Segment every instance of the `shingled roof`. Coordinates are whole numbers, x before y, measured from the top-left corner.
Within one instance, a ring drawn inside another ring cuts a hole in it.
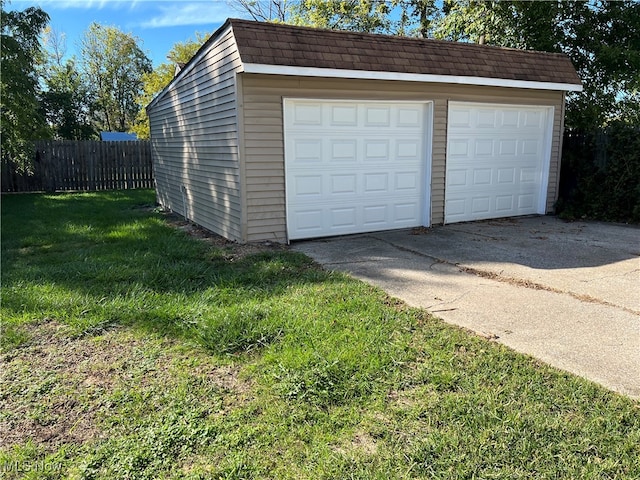
[[[345,70],[460,77],[479,77],[520,81],[575,85],[582,84],[569,58],[563,54],[521,50],[484,45],[416,38],[326,30],[280,24],[257,22],[230,18],[220,30],[230,25],[237,44],[242,62],[248,64]]]
[[[569,58],[565,54],[532,51],[456,42],[395,36],[337,31],[229,18],[207,41],[164,89],[146,108],[151,108],[185,75],[189,72],[224,33],[231,28],[242,64],[238,72],[253,73],[385,80],[395,80],[483,85],[569,91],[582,91],[582,84]]]

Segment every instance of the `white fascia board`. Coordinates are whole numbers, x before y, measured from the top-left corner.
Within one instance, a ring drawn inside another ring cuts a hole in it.
[[[302,67],[244,63],[242,72],[253,74],[286,75],[295,76],[364,79],[402,81],[429,83],[447,83],[468,85],[492,86],[518,88],[566,91],[574,91],[578,92],[583,90],[582,85],[574,84],[528,81],[482,77],[418,74],[381,71],[352,70],[311,67]]]
[[[189,61],[185,68],[181,70],[159,94],[147,105],[146,110],[148,110],[158,103],[160,99],[180,81],[180,79],[186,75],[198,65],[204,56],[208,54],[211,49],[214,48],[218,40],[226,35],[231,29],[231,24],[220,33],[215,40],[210,43],[207,47],[203,49],[194,57]]]

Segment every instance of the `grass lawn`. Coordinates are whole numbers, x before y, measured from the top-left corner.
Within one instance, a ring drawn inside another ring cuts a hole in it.
[[[640,404],[445,323],[421,310],[409,308],[377,289],[341,274],[324,271],[305,256],[280,247],[236,245],[208,236],[155,210],[153,191],[131,191],[110,193],[2,196],[2,343],[0,355],[0,474],[1,478],[358,479],[428,478],[455,479],[640,479]]]

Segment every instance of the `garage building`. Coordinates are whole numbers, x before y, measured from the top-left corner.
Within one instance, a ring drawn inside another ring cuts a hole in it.
[[[566,92],[583,89],[574,68],[566,55],[443,41],[314,29],[303,27],[229,19],[221,26],[148,107],[157,193],[161,205],[226,238],[242,242],[265,240],[282,241],[552,212],[557,197]]]

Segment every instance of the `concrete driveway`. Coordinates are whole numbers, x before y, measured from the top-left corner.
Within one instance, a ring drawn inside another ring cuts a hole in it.
[[[599,383],[613,390],[640,399],[640,229],[636,227],[589,222],[566,223],[554,217],[531,217],[440,226],[427,229],[402,230],[340,237],[293,243],[293,248],[308,255],[329,269],[344,271],[381,288],[411,305],[424,308],[447,322],[461,326],[560,368]]]

